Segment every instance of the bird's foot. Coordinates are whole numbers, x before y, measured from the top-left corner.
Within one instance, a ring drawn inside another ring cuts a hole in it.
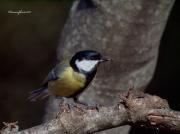
[[[76,103],[82,105],[87,109],[85,110],[95,110],[99,111],[99,107],[101,107],[101,105],[93,103],[94,104],[91,104],[77,100],[76,99]]]
[[[59,110],[56,116],[57,119],[61,114],[65,112],[69,112],[74,106],[75,108],[75,102],[70,98],[60,97],[56,97],[56,99],[60,99],[59,106]]]
[[[80,103],[79,103],[75,101],[74,100],[73,98],[69,98],[61,97],[60,99],[62,100],[59,105],[60,109],[56,116],[56,118],[64,112],[70,112],[70,111],[75,109],[76,107],[76,110],[81,111],[82,111],[86,110],[86,106],[84,104]]]

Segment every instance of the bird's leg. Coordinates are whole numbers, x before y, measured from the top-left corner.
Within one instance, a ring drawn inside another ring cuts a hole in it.
[[[60,107],[64,105],[67,105],[69,109],[74,108],[72,107],[76,107],[76,104],[73,98],[71,98],[61,97],[62,101],[59,105]]]
[[[103,106],[102,105],[95,103],[90,103],[92,104],[88,104],[88,109],[95,110],[99,111],[99,108]]]
[[[74,107],[76,107],[76,103],[75,103],[73,98],[59,97],[57,97],[55,98],[60,100],[59,103],[59,110],[57,114],[56,113],[56,118],[59,118],[57,117],[63,113],[63,112],[67,112],[73,108]]]
[[[79,100],[78,96],[77,95],[74,99],[75,102],[81,105],[82,105],[87,109],[94,110],[94,109],[98,111],[99,111],[99,109],[100,105],[98,104],[93,104],[95,103],[91,104],[88,103],[84,102],[83,102]]]
[[[56,116],[57,119],[63,112],[67,112],[71,110],[73,110],[73,108],[75,108],[81,111],[84,111],[85,110],[87,106],[81,103],[76,102],[74,99],[74,98],[59,97],[56,97],[56,98],[61,100],[59,104],[60,109]]]
[[[79,95],[78,95],[74,97],[74,100],[76,103],[85,107],[89,107],[89,104],[85,102],[80,101],[79,99]]]
[[[87,103],[80,101],[79,101],[78,97],[71,98],[61,97],[56,97],[56,98],[61,100],[59,104],[60,109],[56,116],[56,118],[62,114],[64,112],[69,112],[67,111],[74,109],[72,108],[76,108],[81,111],[88,110],[95,110],[99,111],[99,105],[94,104],[92,105],[91,103],[91,105]]]

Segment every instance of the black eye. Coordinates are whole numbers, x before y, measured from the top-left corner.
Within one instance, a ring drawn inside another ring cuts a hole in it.
[[[89,58],[92,60],[99,60],[100,58],[100,56],[98,55],[94,55]]]

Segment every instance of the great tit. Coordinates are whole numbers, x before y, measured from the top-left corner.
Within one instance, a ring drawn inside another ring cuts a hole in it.
[[[96,73],[98,65],[103,62],[108,61],[111,59],[104,58],[99,52],[91,50],[85,50],[83,51],[77,52],[71,59],[70,61],[64,61],[58,64],[53,68],[44,81],[42,85],[39,89],[32,91],[30,97],[28,98],[32,101],[36,101],[37,99],[41,99],[46,97],[50,95],[53,95],[59,97],[71,97],[77,100],[79,95],[89,84],[93,79]]]

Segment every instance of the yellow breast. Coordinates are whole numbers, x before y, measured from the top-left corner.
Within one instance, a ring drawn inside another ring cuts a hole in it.
[[[67,97],[72,95],[84,87],[85,85],[86,80],[85,75],[72,71],[74,70],[70,67],[68,67],[64,70],[63,74],[62,72],[61,74],[57,80],[48,82],[48,88],[50,92],[54,95]]]

